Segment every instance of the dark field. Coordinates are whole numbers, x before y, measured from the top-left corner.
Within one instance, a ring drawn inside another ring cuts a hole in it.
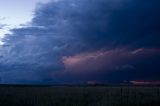
[[[66,87],[60,86],[62,87],[0,87],[0,106],[160,106],[160,87],[77,87],[71,86],[73,87]]]

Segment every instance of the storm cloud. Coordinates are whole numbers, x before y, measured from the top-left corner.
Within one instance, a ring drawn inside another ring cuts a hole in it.
[[[83,76],[85,80],[102,80],[130,80],[129,78],[124,76],[130,75],[133,80],[137,78],[152,79],[158,79],[160,72],[159,73],[160,45],[159,41],[160,39],[160,8],[159,6],[160,2],[156,0],[129,0],[131,1],[123,0],[59,0],[57,1],[52,1],[48,3],[38,5],[34,12],[34,17],[30,23],[21,26],[21,28],[15,28],[11,30],[12,34],[8,34],[3,40],[5,43],[0,49],[0,68],[2,81],[7,82],[26,82],[30,83],[35,81],[45,83],[60,83],[73,80],[79,77],[80,81]]]

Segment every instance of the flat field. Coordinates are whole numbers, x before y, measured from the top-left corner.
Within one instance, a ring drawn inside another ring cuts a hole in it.
[[[5,87],[0,87],[0,106],[160,106],[160,87],[105,87],[101,86],[94,87],[90,86],[86,87],[82,86],[77,87],[75,86],[63,86],[43,87],[22,87],[24,86],[18,87],[9,86]]]

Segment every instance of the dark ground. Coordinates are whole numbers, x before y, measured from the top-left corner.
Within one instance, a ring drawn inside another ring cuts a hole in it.
[[[1,86],[0,89],[0,106],[160,106],[160,87],[126,87],[128,86],[120,87],[115,87],[95,86]]]

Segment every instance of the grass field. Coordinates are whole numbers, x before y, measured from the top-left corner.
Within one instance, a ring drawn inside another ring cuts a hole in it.
[[[74,87],[76,86],[68,87],[63,86],[55,87],[14,87],[10,86],[12,87],[0,87],[0,106],[160,106],[160,87]]]

